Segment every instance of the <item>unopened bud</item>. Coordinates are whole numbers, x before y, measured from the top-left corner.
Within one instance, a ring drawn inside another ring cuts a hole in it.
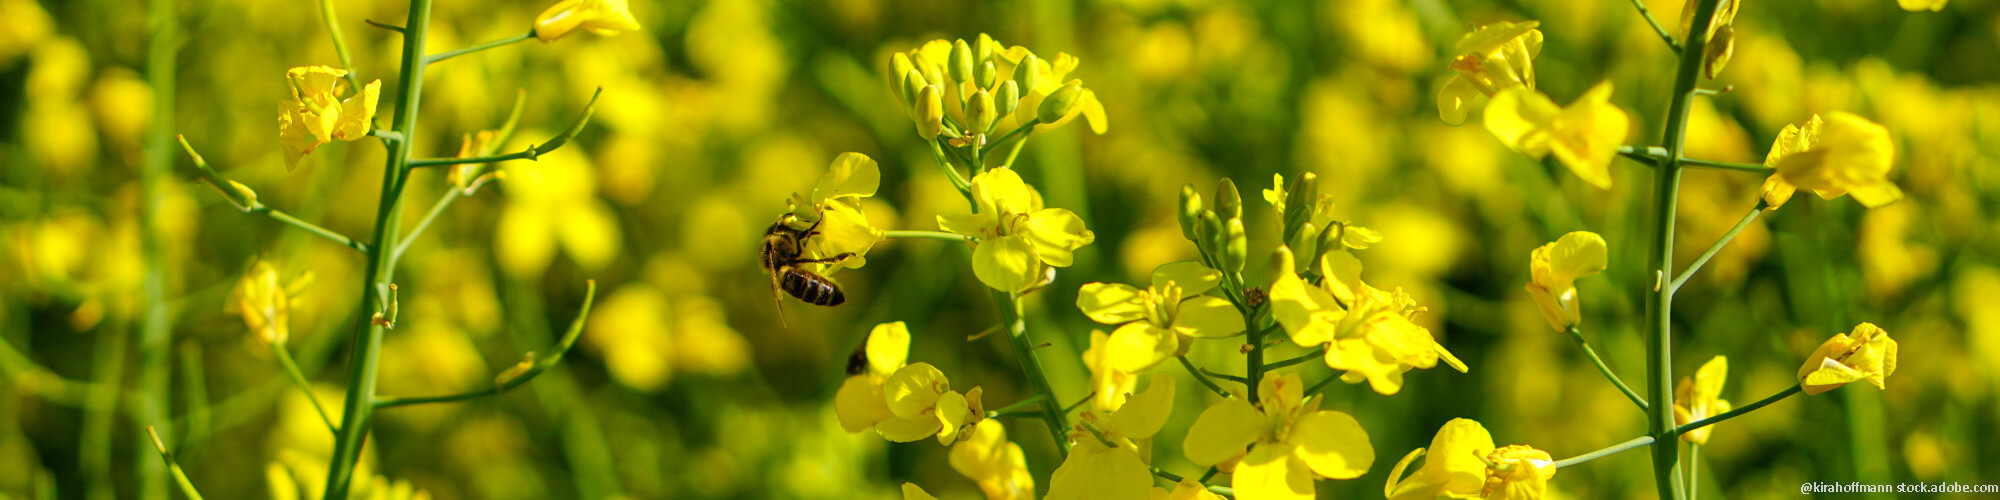
[[[1020,95],[1018,84],[1012,80],[1001,82],[998,88],[995,102],[999,116],[1006,116],[1010,115],[1017,109]]]
[[[1722,72],[1732,57],[1734,44],[1733,25],[1725,25],[1718,29],[1704,50],[1704,68],[1707,78],[1714,79]]]
[[[942,103],[941,90],[937,85],[927,85],[920,90],[917,100],[914,117],[916,124],[921,136],[927,140],[933,139],[942,133],[943,125],[944,107]]]
[[[1282,235],[1284,241],[1291,242],[1310,219],[1317,192],[1316,183],[1316,174],[1309,172],[1305,172],[1298,176],[1287,191],[1287,197],[1283,215],[1284,222]]]
[[[1219,181],[1217,189],[1216,211],[1224,219],[1240,218],[1242,214],[1240,193],[1232,179],[1224,177]]]
[[[1075,105],[1081,91],[1080,85],[1076,83],[1071,83],[1065,85],[1048,95],[1042,102],[1038,110],[1038,120],[1044,124],[1050,124],[1058,121],[1068,114]]]
[[[1226,229],[1220,218],[1213,211],[1205,210],[1200,213],[1200,224],[1197,231],[1198,243],[1203,250],[1213,253],[1222,251],[1225,245]]]
[[[974,55],[969,45],[962,38],[954,42],[952,50],[949,55],[948,64],[950,75],[954,82],[964,82],[971,81],[975,67],[974,60]]]
[[[1180,194],[1179,212],[1178,217],[1180,227],[1185,238],[1193,242],[1199,242],[1195,234],[1203,206],[1201,198],[1194,186],[1190,184],[1184,186]]]
[[[1032,92],[1038,82],[1038,77],[1036,69],[1039,64],[1039,59],[1031,53],[1023,56],[1015,69],[1013,78],[1018,84],[1022,92]]]
[[[914,107],[916,102],[916,98],[921,89],[930,84],[920,72],[913,69],[906,72],[902,78],[899,93],[905,104]]]
[[[904,80],[909,72],[914,71],[915,67],[906,53],[898,52],[892,55],[890,71],[890,76],[896,86],[893,90],[897,91],[904,104],[908,105],[913,94],[902,92],[906,84]]]
[[[1226,230],[1223,257],[1223,264],[1227,270],[1240,273],[1243,269],[1247,258],[1247,233],[1240,217],[1232,217],[1226,223]]]
[[[975,80],[978,86],[982,88],[991,88],[997,78],[997,66],[991,61],[985,61],[975,69]]]
[[[968,133],[981,133],[989,130],[997,115],[992,94],[985,90],[977,90],[967,100],[966,117],[972,128]]]

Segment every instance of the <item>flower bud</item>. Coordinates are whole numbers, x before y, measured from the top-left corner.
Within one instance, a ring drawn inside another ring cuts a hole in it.
[[[1018,107],[1020,94],[1018,84],[1012,80],[1001,82],[998,88],[995,102],[998,109],[998,116],[1007,116],[1012,114]]]
[[[1725,68],[1732,56],[1734,47],[1733,26],[1729,25],[1724,25],[1715,32],[1704,51],[1704,70],[1707,77],[1712,80]]]
[[[948,61],[950,75],[954,82],[966,82],[972,80],[975,65],[973,52],[968,44],[962,38],[954,42]]]
[[[1198,193],[1190,183],[1184,186],[1180,194],[1179,212],[1178,217],[1180,227],[1185,238],[1194,242],[1198,242],[1195,233],[1203,207],[1202,201]]]
[[[914,107],[916,98],[919,91],[929,83],[921,72],[913,69],[904,73],[900,78],[899,93],[899,97],[902,98],[905,105]]]
[[[1231,217],[1226,224],[1225,242],[1222,263],[1226,270],[1239,273],[1243,270],[1247,257],[1247,233],[1240,217]]]
[[[1075,105],[1081,90],[1080,85],[1076,83],[1069,83],[1054,91],[1043,100],[1038,111],[1038,118],[1041,123],[1048,124],[1058,121],[1068,114]]]
[[[1197,242],[1202,249],[1213,254],[1222,251],[1225,245],[1226,229],[1222,221],[1213,211],[1205,210],[1199,214],[1200,222],[1196,234],[1200,238]]]
[[[895,80],[896,87],[893,90],[900,92],[906,83],[903,80],[906,74],[916,69],[906,53],[898,52],[892,55],[890,71],[889,75]],[[902,102],[907,105],[912,94],[898,94],[903,100]]]
[[[991,61],[987,61],[979,65],[975,72],[975,80],[978,86],[982,88],[991,88],[997,78],[997,66]]]
[[[1316,175],[1310,172],[1305,172],[1298,176],[1287,191],[1287,197],[1283,215],[1283,241],[1291,242],[1310,218],[1317,192],[1316,187]]]
[[[1242,217],[1240,193],[1232,179],[1225,177],[1219,181],[1217,189],[1216,211],[1223,219],[1233,219]]]
[[[967,99],[966,116],[971,128],[967,133],[982,133],[989,130],[997,115],[993,96],[987,90],[977,90]]]
[[[1025,54],[1015,69],[1013,78],[1018,84],[1022,92],[1032,92],[1038,82],[1038,76],[1035,70],[1039,64],[1039,60],[1033,53]]]
[[[1320,231],[1316,236],[1317,245],[1313,256],[1316,262],[1319,254],[1343,247],[1341,241],[1345,236],[1347,225],[1339,222],[1330,222],[1328,226]]]
[[[943,132],[943,125],[944,107],[942,103],[941,90],[937,85],[927,85],[920,90],[915,109],[914,118],[921,136],[927,140],[934,139]]]

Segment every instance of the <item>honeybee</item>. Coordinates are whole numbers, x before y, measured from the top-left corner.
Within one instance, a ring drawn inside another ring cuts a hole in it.
[[[764,237],[761,253],[762,264],[769,273],[780,316],[783,322],[781,290],[809,304],[828,307],[837,306],[845,302],[845,294],[837,283],[826,277],[806,270],[799,266],[807,264],[837,262],[852,256],[851,252],[820,258],[809,258],[804,255],[806,241],[817,233],[818,222],[804,230],[795,229],[786,223],[790,216],[783,216],[768,229]]]

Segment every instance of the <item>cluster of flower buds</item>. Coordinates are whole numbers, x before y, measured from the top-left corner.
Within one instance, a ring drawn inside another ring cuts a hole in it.
[[[1180,197],[1179,223],[1185,237],[1196,244],[1208,265],[1216,269],[1240,274],[1247,258],[1247,237],[1242,219],[1242,203],[1239,191],[1231,179],[1224,178],[1219,182],[1216,192],[1215,208],[1211,209],[1205,208],[1201,197],[1192,184],[1183,187]]]
[[[942,136],[955,147],[1007,144],[1009,150],[1018,148],[1023,135],[1039,125],[1059,126],[1083,114],[1095,132],[1104,131],[1103,109],[1091,91],[1083,87],[1080,80],[1067,78],[1079,63],[1076,57],[1059,53],[1054,61],[1044,60],[1022,46],[1007,47],[983,34],[976,41],[935,39],[914,50],[892,55],[889,78],[894,90],[922,137],[930,141]]]

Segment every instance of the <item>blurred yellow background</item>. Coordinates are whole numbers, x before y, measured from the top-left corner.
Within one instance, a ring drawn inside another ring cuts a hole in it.
[[[1142,283],[1156,265],[1195,257],[1175,221],[1178,189],[1230,177],[1246,192],[1253,256],[1272,248],[1277,222],[1256,195],[1277,173],[1315,172],[1346,218],[1382,232],[1386,240],[1362,255],[1373,283],[1406,288],[1431,310],[1420,320],[1473,369],[1416,371],[1395,397],[1336,383],[1325,405],[1357,416],[1381,457],[1362,479],[1320,483],[1321,497],[1374,497],[1395,459],[1456,416],[1483,421],[1498,439],[1572,456],[1641,435],[1646,423],[1565,338],[1547,331],[1526,292],[1528,251],[1568,231],[1595,230],[1611,242],[1609,271],[1582,284],[1586,335],[1626,378],[1641,378],[1647,169],[1619,160],[1610,191],[1511,152],[1476,124],[1453,128],[1439,121],[1434,98],[1458,36],[1490,21],[1541,20],[1539,88],[1563,101],[1608,78],[1635,123],[1627,144],[1658,145],[1674,58],[1624,0],[930,2],[916,0],[631,2],[642,31],[511,45],[431,66],[415,146],[418,157],[454,156],[465,134],[499,126],[520,90],[528,97],[512,152],[560,131],[601,86],[595,118],[571,145],[535,160],[505,163],[508,178],[457,203],[414,245],[400,272],[401,322],[382,347],[380,393],[413,396],[475,390],[568,326],[590,278],[601,286],[578,350],[528,387],[468,403],[384,410],[364,459],[369,474],[407,481],[439,498],[888,498],[906,481],[948,498],[979,494],[929,442],[898,445],[840,429],[830,405],[848,356],[875,323],[906,320],[915,336],[911,356],[939,366],[998,408],[1030,394],[1004,338],[965,340],[998,320],[959,243],[893,238],[874,249],[865,268],[838,273],[849,303],[827,310],[788,300],[783,327],[757,256],[760,232],[842,152],[862,152],[881,162],[883,181],[868,218],[886,229],[936,229],[935,215],[963,210],[886,83],[889,56],[935,38],[993,37],[1046,54],[1069,52],[1110,116],[1105,135],[1072,126],[1036,134],[1017,166],[1053,205],[1076,211],[1097,235],[1027,311],[1060,400],[1075,401],[1089,392],[1080,353],[1095,325],[1072,306],[1082,282]],[[273,124],[291,66],[340,65],[314,2],[183,2],[170,18],[179,28],[176,89],[164,96],[145,81],[150,11],[136,2],[0,0],[0,341],[0,498],[141,498],[140,465],[158,460],[142,429],[159,424],[191,479],[210,498],[262,498],[273,480],[317,484],[332,442],[304,398],[224,303],[253,258],[272,262],[287,282],[309,270],[314,278],[292,302],[290,350],[329,403],[340,399],[364,260],[348,249],[233,207],[199,178],[176,144],[158,204],[142,204],[140,175],[154,131],[185,135],[222,174],[256,190],[262,202],[357,238],[371,231],[384,151],[374,140],[328,144],[288,172]],[[1828,336],[1870,320],[1896,335],[1905,361],[1884,392],[1865,387],[1788,400],[1718,427],[1701,453],[1703,496],[1766,498],[1808,482],[2000,482],[2000,337],[2000,169],[2000,1],[1956,0],[1939,13],[1905,13],[1890,0],[1749,1],[1737,16],[1735,58],[1715,83],[1734,90],[1696,101],[1689,131],[1692,158],[1758,163],[1782,126],[1841,109],[1886,125],[1898,143],[1893,178],[1907,197],[1879,210],[1803,196],[1752,225],[1687,285],[1674,316],[1677,375],[1720,353],[1733,359],[1725,398],[1748,403],[1792,384],[1798,361]],[[1684,178],[1675,262],[1687,264],[1755,204],[1760,178],[1739,172],[1693,171]],[[546,3],[438,1],[429,31],[431,53],[520,34]],[[335,0],[358,78],[395,81],[400,38],[362,21],[401,22],[405,2]],[[1630,453],[1563,470],[1552,489],[1561,498],[1651,498],[1648,458]],[[142,210],[158,215],[171,339],[163,348],[141,344]],[[1035,420],[1007,422],[1042,487],[1059,459]],[[1175,448],[1204,402],[1184,397],[1163,435],[1157,466],[1193,471]],[[410,228],[448,187],[439,171],[413,175],[402,227]],[[1241,360],[1233,345],[1199,343],[1189,357],[1206,365]],[[1681,2],[1650,0],[1647,6],[1671,28]],[[144,404],[165,404],[166,421],[145,421]],[[172,99],[173,117],[154,116],[154,99]],[[1285,345],[1270,360],[1304,352]]]

